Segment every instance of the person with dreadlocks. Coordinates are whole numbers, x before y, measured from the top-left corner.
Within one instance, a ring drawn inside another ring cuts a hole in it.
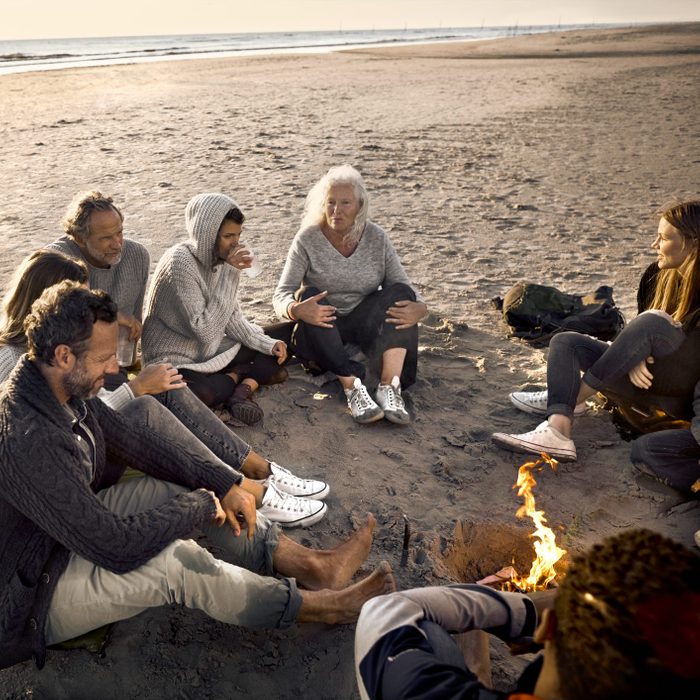
[[[649,530],[631,530],[607,539],[574,559],[558,590],[536,594],[505,593],[474,584],[461,584],[404,591],[378,597],[364,604],[356,629],[355,648],[356,673],[361,700],[397,700],[401,698],[480,700],[530,699],[549,700],[644,700],[693,697],[700,683],[700,558],[681,545]],[[513,693],[496,691],[485,686],[466,665],[464,656],[449,634],[482,629],[511,643],[531,636],[544,650],[525,670]]]

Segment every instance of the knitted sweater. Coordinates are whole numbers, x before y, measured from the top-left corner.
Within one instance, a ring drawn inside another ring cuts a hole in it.
[[[144,297],[149,273],[150,259],[147,249],[138,242],[125,238],[120,262],[107,268],[95,267],[86,260],[81,250],[70,236],[65,235],[45,247],[57,250],[71,257],[84,261],[88,268],[90,289],[101,289],[108,293],[123,314],[134,317],[140,320],[142,316]]]
[[[262,329],[245,318],[236,297],[242,273],[218,258],[215,253],[218,230],[226,213],[237,204],[231,199],[221,194],[202,194],[191,200],[186,209],[186,224],[190,240],[176,245],[166,251],[156,267],[147,298],[142,344],[142,351],[146,363],[169,361],[177,367],[211,374],[222,369],[235,357],[242,345],[269,355],[277,341],[265,335]]]
[[[327,299],[336,309],[339,316],[347,315],[367,296],[382,287],[400,282],[412,286],[396,252],[386,233],[374,223],[368,222],[357,247],[350,257],[345,257],[331,244],[317,225],[301,229],[294,238],[288,252],[285,265],[273,297],[273,304],[276,314],[283,319],[289,319],[287,309],[294,300],[294,294],[302,285],[315,287],[322,291],[328,291]],[[418,301],[423,300],[414,288]]]
[[[70,416],[58,402],[37,366],[24,355],[0,392],[0,667],[9,666],[33,655],[40,668],[45,660],[44,626],[52,592],[72,552],[112,572],[125,573],[142,565],[176,539],[187,536],[194,527],[213,518],[216,509],[207,489],[222,497],[242,476],[232,468],[216,466],[182,450],[146,427],[133,423],[95,399],[86,402],[87,412],[85,423],[95,438],[95,468],[92,482],[81,463],[81,450],[72,431]],[[127,464],[157,478],[177,483],[196,490],[185,492],[156,508],[127,516],[113,514],[94,494],[116,483]]]

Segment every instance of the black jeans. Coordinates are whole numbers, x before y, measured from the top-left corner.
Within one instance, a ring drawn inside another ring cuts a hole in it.
[[[226,373],[235,372],[241,380],[245,378],[251,378],[261,385],[267,384],[269,379],[281,369],[276,356],[266,355],[243,345],[236,355],[227,366],[214,373],[203,373],[187,369],[178,369],[190,389],[206,406],[215,407],[225,403],[232,396],[237,383]],[[290,323],[279,323],[263,328],[265,334],[277,340],[284,340],[289,346]]]
[[[613,400],[617,397],[638,402],[640,406],[657,406],[675,416],[679,410],[672,398],[655,394],[653,384],[650,390],[639,389],[632,384],[626,374],[648,356],[660,358],[670,354],[679,348],[685,338],[685,334],[681,328],[674,325],[663,315],[647,311],[635,318],[610,345],[589,336],[574,332],[559,333],[552,338],[547,365],[548,408],[547,415],[560,414],[571,418],[582,379],[590,387],[608,396]]]
[[[359,345],[373,368],[380,368],[383,353],[390,348],[406,348],[406,356],[400,378],[403,388],[415,383],[417,368],[418,325],[400,331],[392,324],[386,323],[387,310],[399,300],[416,301],[415,293],[407,284],[397,283],[369,295],[347,315],[337,317],[332,328],[325,328],[298,321],[292,334],[292,347],[294,354],[303,361],[312,361],[322,370],[332,372],[339,376],[357,376],[364,380],[365,368],[361,363],[351,360],[344,346],[345,342]],[[314,287],[306,287],[296,293],[297,300],[302,301],[320,292]],[[318,303],[330,305],[325,299]]]
[[[644,435],[636,439],[632,444],[631,455],[632,462],[640,467],[642,471],[649,472],[657,478],[672,487],[682,491],[689,491],[694,482],[700,478],[700,446],[693,436],[690,430],[676,429],[656,432]]]

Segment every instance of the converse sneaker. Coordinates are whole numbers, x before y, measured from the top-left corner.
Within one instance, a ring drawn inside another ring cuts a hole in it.
[[[329,486],[324,482],[319,480],[303,479],[296,476],[287,469],[279,465],[274,462],[270,462],[271,474],[266,481],[266,483],[272,483],[280,492],[289,494],[293,496],[306,498],[316,500],[322,500],[329,494]]]
[[[544,421],[532,431],[521,434],[494,433],[491,438],[496,444],[511,451],[538,454],[544,452],[562,461],[576,461],[576,450],[574,442],[549,425],[548,421]]]
[[[353,419],[357,422],[362,424],[374,422],[380,420],[384,417],[384,412],[374,401],[371,397],[367,389],[359,378],[355,378],[352,389],[345,389],[345,393],[348,405],[351,411]]]
[[[296,497],[279,491],[272,482],[268,484],[258,512],[283,527],[307,527],[321,520],[327,511],[327,506],[320,501]]]
[[[379,384],[377,389],[376,398],[376,402],[380,406],[384,413],[384,417],[391,422],[399,424],[406,424],[410,422],[410,416],[405,408],[404,400],[401,395],[400,381],[398,376],[394,376],[389,384]]]
[[[515,407],[524,412],[536,415],[545,415],[548,403],[548,390],[533,392],[529,391],[513,392],[508,395],[511,402]],[[586,403],[582,402],[574,407],[574,416],[579,416],[584,414],[587,409]]]

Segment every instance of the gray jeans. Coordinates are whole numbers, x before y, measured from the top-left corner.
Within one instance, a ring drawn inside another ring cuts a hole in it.
[[[255,536],[250,542],[245,535],[236,538],[229,526],[207,526],[204,531],[210,541],[224,553],[220,560],[192,540],[176,540],[145,564],[125,574],[114,573],[72,553],[67,567],[57,583],[48,612],[46,627],[47,645],[55,644],[78,636],[103,625],[132,617],[149,608],[175,604],[202,611],[218,621],[249,627],[287,627],[297,618],[302,600],[294,578],[273,578],[272,556],[277,546],[279,529],[258,513]],[[136,477],[99,492],[98,496],[107,508],[123,516],[156,507],[183,491],[185,487],[148,477]]]
[[[680,347],[685,337],[680,324],[676,324],[670,316],[661,311],[645,311],[630,322],[613,342],[609,344],[586,335],[574,332],[563,332],[552,337],[547,363],[548,415],[559,414],[572,418],[575,404],[582,380],[592,388],[613,398],[617,395],[625,398],[640,397],[644,405],[653,404],[658,397],[652,391],[638,390],[627,377],[629,371],[648,356],[660,358],[670,354]]]
[[[186,388],[167,391],[153,397],[169,410],[188,430],[192,434],[220,459],[233,468],[239,470],[251,450],[250,446],[227,427],[210,408],[194,395],[190,389]]]

